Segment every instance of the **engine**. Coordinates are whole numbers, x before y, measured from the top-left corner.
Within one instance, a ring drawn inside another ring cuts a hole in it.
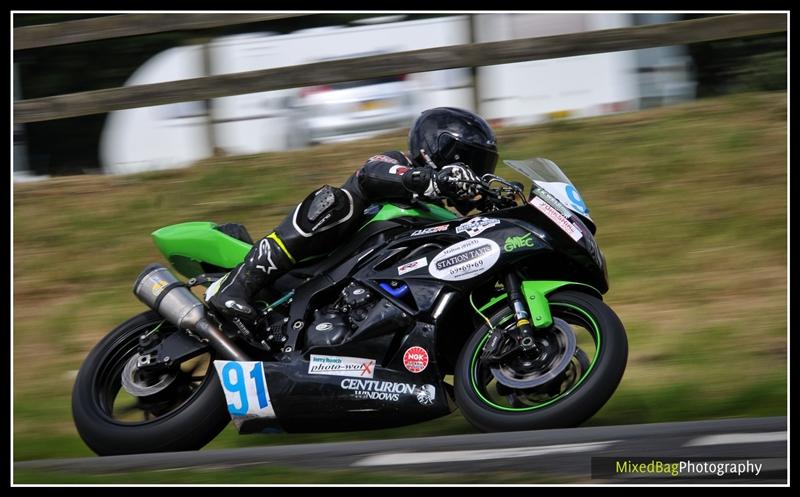
[[[329,346],[341,343],[366,320],[377,299],[370,290],[357,283],[353,282],[344,288],[333,305],[326,306],[315,311],[313,321],[308,328],[306,342],[306,346]]]

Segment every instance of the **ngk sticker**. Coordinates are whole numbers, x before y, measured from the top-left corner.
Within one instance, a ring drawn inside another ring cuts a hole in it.
[[[403,363],[407,370],[413,373],[420,373],[428,366],[429,358],[427,351],[423,348],[418,346],[413,346],[406,350],[403,357]]]

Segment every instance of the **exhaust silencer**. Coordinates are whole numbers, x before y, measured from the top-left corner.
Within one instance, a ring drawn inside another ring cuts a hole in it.
[[[245,353],[214,325],[207,319],[203,303],[179,280],[166,268],[158,264],[150,264],[138,276],[134,285],[133,291],[139,300],[158,313],[171,323],[181,329],[189,329],[208,341],[221,358],[230,360],[243,361],[250,360]]]

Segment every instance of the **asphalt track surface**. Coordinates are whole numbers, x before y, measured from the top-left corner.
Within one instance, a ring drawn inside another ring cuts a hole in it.
[[[534,475],[547,475],[550,481],[558,481],[561,475],[566,482],[659,484],[666,483],[787,483],[787,417],[761,418],[610,426],[385,440],[257,447],[234,449],[16,462],[14,468],[99,473],[112,473],[146,470],[225,468],[277,465],[283,467],[318,469],[349,469],[455,475],[462,473],[522,472]],[[644,458],[642,462],[656,461],[669,462],[674,458],[695,463],[734,464],[748,472],[760,464],[758,477],[749,472],[735,478],[702,472],[720,470],[722,466],[693,467],[695,474],[683,473],[678,477],[663,475],[659,478],[636,471],[610,476],[600,472],[626,462],[637,462],[634,458]]]

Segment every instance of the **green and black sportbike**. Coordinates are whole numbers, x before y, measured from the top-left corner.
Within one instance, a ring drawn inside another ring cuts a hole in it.
[[[505,163],[533,181],[527,198],[521,184],[487,174],[476,184],[488,206],[479,216],[459,217],[432,203],[372,205],[372,217],[356,234],[324,258],[301,263],[259,296],[260,316],[258,327],[240,327],[210,314],[201,297],[204,288],[241,262],[253,241],[241,225],[192,222],[165,227],[152,233],[156,244],[178,273],[190,279],[181,281],[162,265],[149,265],[135,281],[134,294],[151,309],[122,323],[97,344],[81,366],[73,392],[73,416],[82,439],[100,455],[199,449],[213,439],[232,419],[240,433],[283,431],[292,432],[362,430],[416,423],[446,415],[458,407],[469,422],[482,431],[528,430],[576,426],[595,414],[609,399],[621,380],[627,361],[627,339],[622,323],[601,297],[608,289],[605,260],[593,237],[595,226],[576,188],[552,160],[532,159]]]

